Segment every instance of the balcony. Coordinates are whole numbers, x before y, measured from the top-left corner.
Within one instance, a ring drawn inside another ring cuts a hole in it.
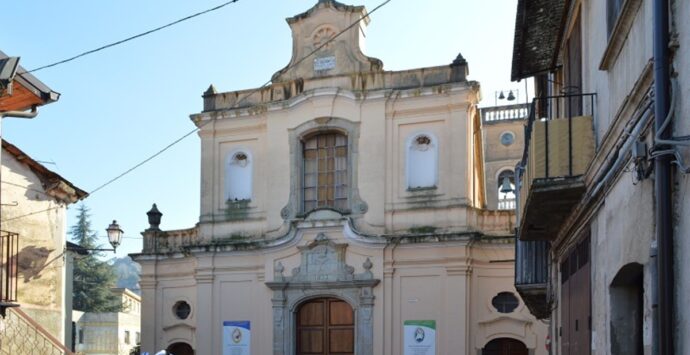
[[[516,240],[515,267],[515,286],[525,304],[533,315],[539,319],[545,319],[549,317],[551,312],[550,300],[547,293],[548,278],[549,242],[543,241],[526,241]]]
[[[490,124],[510,121],[527,119],[529,112],[529,105],[525,103],[526,104],[518,104],[499,106],[487,107],[481,109],[481,115],[483,124]]]
[[[516,204],[516,200],[513,198],[507,198],[503,199],[499,199],[497,209],[500,210],[508,210],[512,211],[515,210]]]
[[[517,184],[519,204],[518,209],[518,235],[520,240],[541,240],[552,241],[557,235],[562,223],[585,192],[583,176],[594,155],[595,146],[593,131],[593,116],[596,94],[577,94],[535,98],[532,103],[525,133],[525,146],[522,159],[518,165]]]
[[[0,315],[4,318],[8,307],[15,307],[19,305],[14,303],[17,299],[17,267],[18,241],[18,234],[12,232],[0,231]]]

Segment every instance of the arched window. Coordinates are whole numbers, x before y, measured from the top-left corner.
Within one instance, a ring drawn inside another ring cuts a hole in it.
[[[498,176],[497,180],[498,200],[498,210],[510,210],[515,209],[515,179],[514,172],[510,170],[503,170]]]
[[[252,161],[248,152],[244,151],[235,151],[227,156],[225,167],[226,174],[225,179],[225,195],[226,201],[231,201],[250,200],[252,196]]]
[[[347,210],[348,192],[348,141],[345,135],[333,132],[320,134],[308,137],[303,143],[303,206],[305,212],[321,207],[330,207],[342,210]]]
[[[407,162],[406,166],[407,180],[407,189],[428,188],[436,187],[438,179],[438,145],[435,137],[429,134],[423,133],[411,137],[407,143]]]

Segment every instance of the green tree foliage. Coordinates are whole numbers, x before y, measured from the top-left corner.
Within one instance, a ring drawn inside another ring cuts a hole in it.
[[[121,306],[117,296],[109,290],[116,284],[116,275],[112,267],[104,261],[99,260],[100,253],[91,250],[88,255],[75,256],[74,264],[73,309],[88,312],[115,312],[120,311]],[[98,243],[96,234],[91,227],[89,209],[82,203],[78,209],[77,223],[71,227],[69,232],[72,237],[73,242],[87,249],[101,248]]]

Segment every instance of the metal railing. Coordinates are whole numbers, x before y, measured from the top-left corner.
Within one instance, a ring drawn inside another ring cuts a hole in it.
[[[546,284],[548,280],[549,241],[521,241],[516,235],[516,241],[515,246],[516,250],[515,257],[515,285],[529,285]]]
[[[5,231],[0,231],[0,302],[13,302],[17,300],[17,265],[18,243],[18,233],[16,233]]]
[[[482,119],[484,123],[489,123],[513,120],[523,120],[527,118],[529,114],[529,104],[520,104],[497,106],[482,108],[481,113]]]
[[[545,163],[545,177],[549,177],[549,127],[548,122],[555,119],[568,119],[568,162],[569,172],[572,177],[573,171],[573,139],[572,118],[579,116],[593,116],[596,99],[596,93],[586,93],[582,94],[572,94],[534,98],[531,104],[528,117],[528,122],[525,128],[525,142],[523,150],[523,155],[519,166],[526,167],[529,154],[529,149],[535,121],[544,121]],[[517,178],[521,178],[520,173]]]
[[[35,321],[18,308],[13,308],[8,310],[6,318],[3,321],[3,325],[0,329],[0,355],[74,355],[67,348]]]

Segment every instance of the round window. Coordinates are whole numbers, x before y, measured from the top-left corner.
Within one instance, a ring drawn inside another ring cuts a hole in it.
[[[189,304],[185,301],[178,301],[173,307],[173,311],[176,317],[180,319],[187,319],[191,312],[191,308]]]
[[[519,304],[519,300],[517,298],[513,293],[509,292],[499,292],[492,300],[492,304],[497,311],[501,313],[511,313],[516,309]]]
[[[514,142],[515,137],[513,133],[511,132],[505,132],[500,136],[500,140],[502,145],[507,146],[512,145]]]

